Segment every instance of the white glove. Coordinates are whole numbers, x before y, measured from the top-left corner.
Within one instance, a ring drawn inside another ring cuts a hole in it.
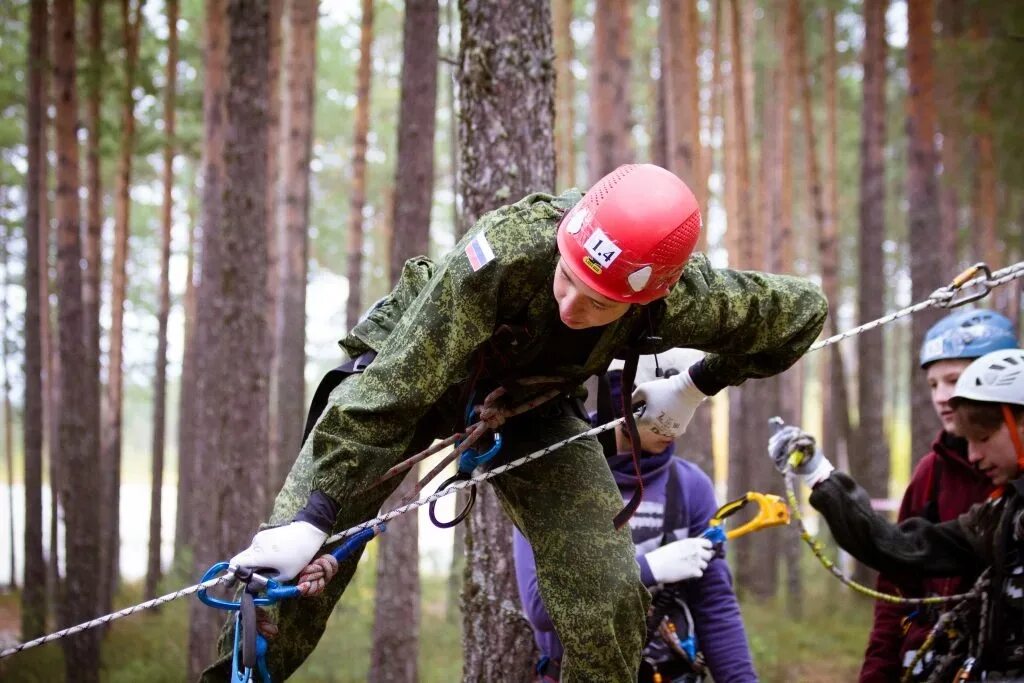
[[[312,560],[327,538],[327,534],[308,522],[298,521],[282,526],[264,530],[255,535],[249,547],[231,559],[228,565],[264,571],[280,581],[287,581],[293,578]]]
[[[685,580],[700,578],[714,555],[713,544],[708,538],[694,537],[673,542],[657,548],[644,555],[654,579],[659,583],[673,583]]]
[[[668,378],[652,380],[641,384],[633,391],[632,402],[646,401],[646,408],[638,423],[647,426],[655,433],[665,437],[676,438],[685,431],[699,404],[708,397],[696,387],[692,380],[688,370]]]

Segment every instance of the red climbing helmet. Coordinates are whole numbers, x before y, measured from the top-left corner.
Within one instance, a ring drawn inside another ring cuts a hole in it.
[[[598,293],[615,301],[644,304],[664,296],[676,282],[697,241],[701,227],[701,216],[696,198],[684,182],[668,170],[652,164],[622,165],[596,183],[564,217],[559,227],[557,239],[561,256],[573,273]]]

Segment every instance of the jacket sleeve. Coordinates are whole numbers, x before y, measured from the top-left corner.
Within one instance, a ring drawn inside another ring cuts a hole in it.
[[[837,471],[815,487],[809,501],[825,518],[838,544],[861,562],[881,572],[898,573],[914,572],[930,576],[951,576],[980,571],[984,566],[984,560],[978,552],[978,542],[971,520],[979,505],[957,520],[935,524],[921,518],[912,518],[895,525],[873,511],[867,493],[848,475]]]
[[[783,371],[799,359],[820,333],[828,312],[827,303],[819,288],[805,279],[758,272],[712,268],[704,254],[694,254],[688,263],[680,280],[665,301],[666,311],[659,328],[665,347],[679,346],[696,348],[709,353],[691,372],[694,382],[705,394],[712,395],[728,385],[738,385],[747,379],[771,376]]]
[[[876,600],[874,608],[874,618],[858,683],[887,683],[898,678],[902,669],[900,655],[905,637],[902,622],[908,612],[907,607],[882,600]],[[935,455],[930,453],[923,458],[915,469],[903,498],[897,520],[901,522],[918,513],[927,496]],[[885,593],[919,597],[924,593],[921,578],[906,577],[898,583],[885,573],[878,575],[877,589]]]
[[[415,434],[416,425],[430,408],[449,389],[469,377],[469,362],[474,350],[491,336],[500,314],[514,315],[541,286],[549,287],[555,261],[547,254],[554,251],[553,209],[543,203],[536,208],[520,203],[485,215],[440,264],[423,287],[396,320],[393,329],[380,342],[376,359],[356,381],[342,382],[311,434],[314,467],[312,487],[339,501],[359,491],[400,460]],[[474,270],[465,249],[478,246],[477,254],[493,251],[493,259]],[[470,244],[482,236],[487,242]]]
[[[702,577],[686,584],[686,601],[691,610],[700,648],[704,654],[714,680],[747,683],[757,681],[741,615],[728,566],[723,558],[714,558]],[[717,507],[711,482],[703,472],[690,472],[686,478],[679,477],[680,485],[687,487],[683,499],[687,501],[690,525],[690,536],[697,536],[705,530]]]

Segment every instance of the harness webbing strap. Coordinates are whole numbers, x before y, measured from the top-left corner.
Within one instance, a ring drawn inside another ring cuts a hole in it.
[[[613,521],[615,529],[620,529],[630,520],[642,501],[644,488],[640,463],[640,439],[632,407],[632,392],[628,390],[634,384],[639,358],[639,353],[633,350],[626,359],[622,375],[621,385],[623,389],[621,395],[624,424],[628,432],[631,447],[634,472],[637,478],[637,486],[625,507],[617,513]]]

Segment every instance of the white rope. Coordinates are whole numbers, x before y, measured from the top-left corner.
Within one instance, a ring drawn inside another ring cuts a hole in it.
[[[809,348],[808,352],[817,350],[913,313],[933,306],[954,307],[987,295],[991,288],[1024,276],[1024,261],[985,276],[976,277],[961,284],[954,284],[939,288],[926,300],[816,343]],[[624,418],[619,418],[605,424],[592,428],[511,462],[468,479],[457,481],[427,497],[402,506],[332,536],[326,541],[325,545],[337,543],[361,531],[381,524],[401,515],[532,461],[577,440],[605,432],[621,423]],[[194,593],[232,579],[234,575],[230,573],[160,597],[27,642],[0,652],[0,659],[55,640],[81,632]],[[958,292],[969,291],[973,287],[982,287],[980,294],[956,299]]]
[[[229,573],[206,581],[121,610],[47,635],[18,645],[0,652],[0,659],[37,646],[96,627],[100,626],[120,618],[154,607],[217,585],[223,582],[229,582],[234,576]]]
[[[986,276],[975,277],[961,284],[953,284],[938,288],[925,300],[874,320],[815,343],[807,351],[815,351],[883,325],[910,314],[932,307],[944,307],[951,308],[985,297],[992,288],[1024,276],[1024,260]],[[957,299],[957,293],[971,292],[971,288],[980,288],[977,292]],[[983,264],[979,264],[970,270],[985,268]]]

